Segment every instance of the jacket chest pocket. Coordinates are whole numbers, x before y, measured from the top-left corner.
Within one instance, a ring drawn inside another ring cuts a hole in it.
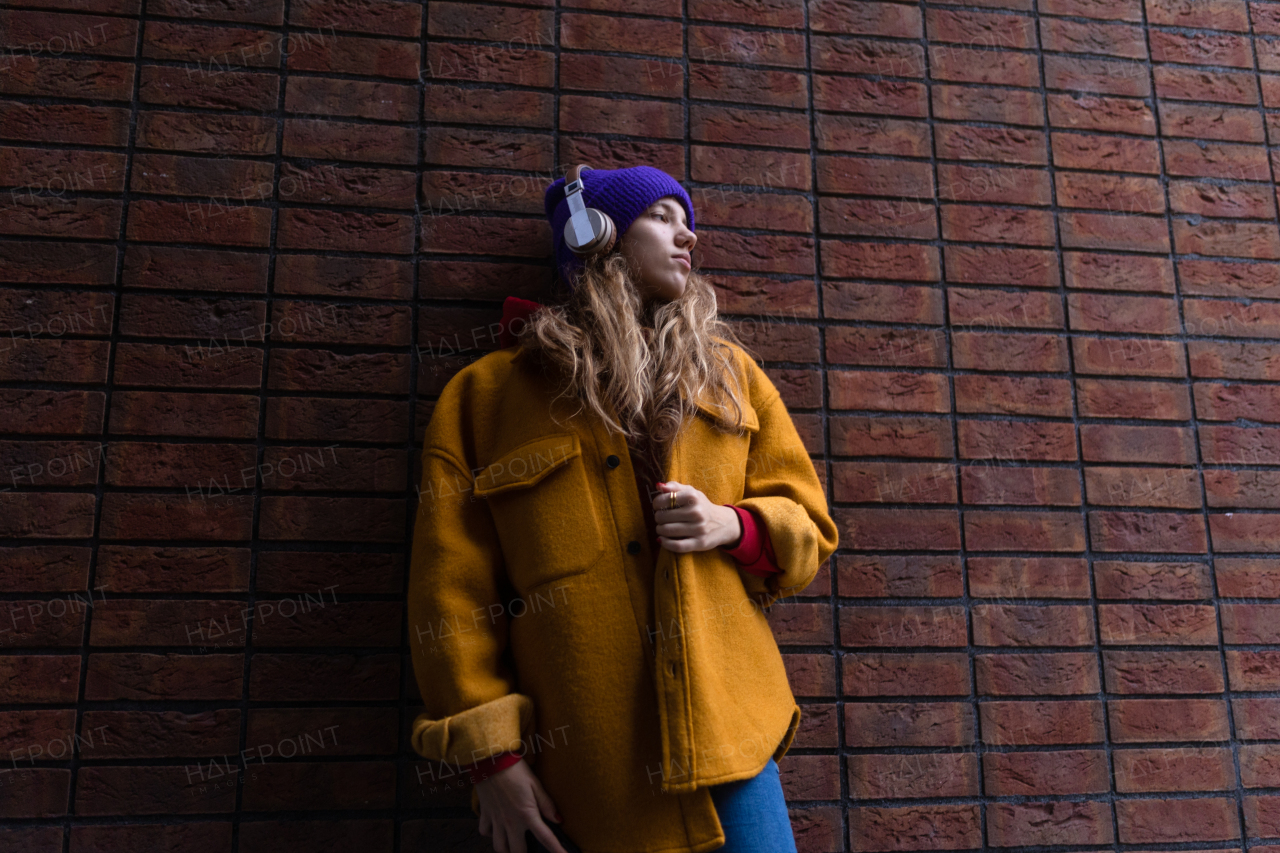
[[[603,515],[593,497],[578,436],[570,432],[536,438],[502,455],[476,475],[474,496],[488,500],[510,579],[521,595],[537,586],[587,571],[602,557],[605,545]]]

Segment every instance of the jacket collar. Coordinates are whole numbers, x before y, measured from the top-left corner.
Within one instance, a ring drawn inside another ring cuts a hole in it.
[[[499,334],[499,348],[505,348],[518,344],[516,334],[524,325],[534,312],[543,307],[542,303],[513,296],[508,296],[503,303],[503,312]],[[729,426],[730,413],[721,414],[707,393],[704,393],[696,403],[698,410],[712,420]],[[745,427],[752,432],[759,429],[758,419],[753,408],[748,404],[743,414]]]

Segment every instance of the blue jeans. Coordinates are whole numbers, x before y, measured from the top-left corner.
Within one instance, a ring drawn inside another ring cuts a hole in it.
[[[715,785],[709,787],[726,839],[725,845],[718,849],[718,853],[796,853],[796,847],[779,775],[779,769],[774,759],[770,758],[762,771],[753,778]]]
[[[779,767],[771,757],[763,770],[753,778],[708,786],[726,838],[725,846],[717,849],[717,853],[796,853],[796,847],[779,775]],[[548,824],[569,853],[577,853],[577,849],[558,826]],[[531,833],[525,833],[529,853],[546,853],[546,848],[535,839]]]

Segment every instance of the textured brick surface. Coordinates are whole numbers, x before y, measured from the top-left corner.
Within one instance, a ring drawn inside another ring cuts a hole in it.
[[[804,718],[782,775],[802,853],[987,849],[1259,850],[1280,833],[1280,263],[1275,173],[1280,159],[1280,0],[693,0],[476,3],[459,0],[29,0],[0,7],[0,751],[0,849],[30,851],[488,850],[459,788],[425,789],[406,735],[420,702],[408,664],[403,601],[419,442],[439,390],[461,366],[490,350],[503,297],[542,298],[551,274],[542,190],[569,166],[658,165],[685,183],[699,210],[696,260],[717,286],[719,304],[779,386],[828,489],[843,545],[808,590],[769,613]]]

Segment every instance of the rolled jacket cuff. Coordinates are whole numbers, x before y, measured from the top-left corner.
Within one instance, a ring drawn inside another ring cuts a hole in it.
[[[525,748],[524,737],[532,728],[534,707],[532,699],[522,694],[512,693],[441,719],[429,719],[425,713],[414,721],[411,743],[417,753],[425,758],[465,766],[507,751],[516,751],[523,755]]]

